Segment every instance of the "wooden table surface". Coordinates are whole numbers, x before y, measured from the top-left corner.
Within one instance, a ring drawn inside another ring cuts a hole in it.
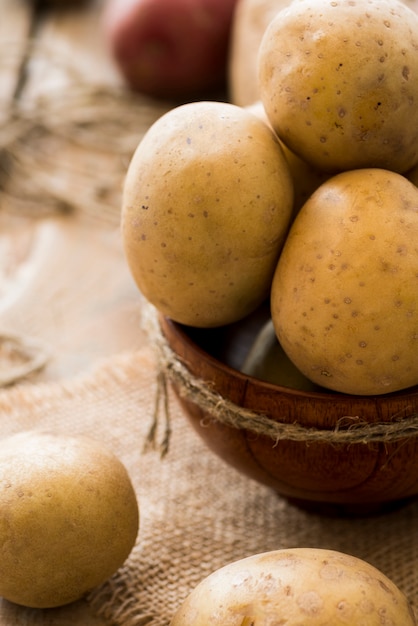
[[[49,2],[49,8],[38,8],[35,0],[0,0],[0,335],[23,337],[24,342],[36,340],[53,356],[37,374],[36,381],[50,381],[77,374],[99,359],[142,344],[143,338],[138,327],[138,293],[129,274],[121,248],[119,224],[122,183],[130,157],[145,129],[172,105],[147,99],[129,92],[113,64],[105,44],[100,23],[103,1]],[[0,385],[2,369],[0,348]],[[78,138],[72,137],[76,126]]]
[[[71,168],[76,166],[80,156],[75,145],[67,156],[61,148],[51,156],[51,177],[46,181],[43,168],[23,168],[19,179],[19,163],[12,164],[18,173],[13,190],[8,189],[10,155],[4,156],[9,134],[14,132],[12,109],[18,104],[20,108],[41,107],[43,94],[71,91],[72,72],[76,71],[90,85],[121,87],[121,80],[106,51],[99,24],[101,3],[92,1],[65,8],[66,2],[51,3],[48,9],[31,0],[0,0],[0,329],[2,334],[36,338],[52,349],[52,357],[28,382],[49,381],[72,376],[87,369],[98,360],[141,344],[143,338],[138,329],[138,294],[124,264],[118,231],[119,185],[115,186],[115,196],[96,208],[103,214],[96,219],[71,220],[66,213],[48,209],[48,188],[64,196],[72,196],[75,204],[82,190],[85,198],[94,185],[81,179],[79,166],[76,181],[71,178]],[[0,626],[16,625],[59,626],[74,624],[97,626],[104,623],[95,616],[84,600],[63,608],[44,610],[26,609],[0,599]],[[31,205],[31,199],[19,197],[29,184],[37,188],[41,197]],[[66,160],[68,168],[59,172],[53,170],[55,157]],[[99,174],[104,165],[93,158],[92,169]],[[46,185],[44,216],[42,212],[42,184]],[[101,221],[112,202],[115,212]],[[99,283],[102,288],[94,295],[94,286]],[[71,58],[71,73],[65,64]],[[0,369],[4,369],[0,348]],[[36,166],[36,151],[31,156]],[[89,154],[84,165],[89,165]]]

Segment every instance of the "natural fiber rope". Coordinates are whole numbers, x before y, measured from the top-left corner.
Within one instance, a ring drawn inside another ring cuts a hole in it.
[[[306,443],[321,442],[335,444],[356,444],[391,443],[404,439],[418,436],[418,414],[402,417],[395,416],[391,422],[370,423],[357,416],[342,416],[337,422],[334,429],[328,430],[304,426],[298,423],[287,423],[276,421],[265,415],[237,405],[211,388],[211,382],[202,380],[194,376],[169,345],[158,321],[158,313],[151,305],[143,304],[143,325],[156,351],[158,368],[156,408],[153,425],[150,432],[148,443],[154,442],[159,416],[161,397],[167,395],[167,380],[174,384],[180,397],[194,403],[214,420],[233,428],[244,429],[253,434],[267,436],[276,443],[282,440],[300,441]],[[168,451],[170,428],[170,420],[168,412],[168,402],[164,400],[164,416],[167,423],[161,449],[163,455]]]
[[[2,114],[0,118],[0,209],[31,215],[44,216],[48,214],[77,212],[110,225],[118,225],[120,218],[120,191],[129,161],[137,145],[153,122],[174,105],[169,102],[156,100],[123,87],[110,84],[91,83],[74,63],[69,55],[57,55],[57,51],[36,40],[29,40],[27,54],[31,61],[47,59],[51,69],[58,69],[66,77],[65,89],[59,81],[56,88],[52,83],[31,98],[8,97],[0,100]],[[8,41],[1,49],[0,68],[16,63],[22,52]],[[81,149],[88,158],[75,158],[65,152],[65,148]]]
[[[45,366],[49,358],[48,349],[44,344],[31,338],[18,333],[0,332],[0,387],[11,385],[39,370]]]

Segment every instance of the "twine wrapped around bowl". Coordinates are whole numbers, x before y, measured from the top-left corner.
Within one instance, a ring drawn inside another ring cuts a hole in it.
[[[397,502],[418,494],[418,387],[392,394],[370,397],[330,393],[300,391],[265,382],[244,374],[214,356],[208,346],[222,340],[225,329],[207,331],[184,327],[151,311],[147,323],[151,339],[156,348],[159,366],[160,389],[170,382],[189,420],[210,449],[239,471],[285,496],[301,502],[319,502],[367,508]],[[241,340],[238,329],[237,344]],[[167,446],[169,429],[165,441]]]

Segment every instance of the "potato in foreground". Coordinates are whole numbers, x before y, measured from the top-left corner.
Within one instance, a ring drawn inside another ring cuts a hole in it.
[[[380,571],[361,559],[331,550],[312,548],[293,548],[257,554],[229,564],[209,575],[193,590],[174,616],[170,626],[276,626],[280,624],[288,626],[358,626],[380,626],[387,624],[393,626],[416,626],[416,621],[406,598],[397,586]]]
[[[213,101],[189,103],[172,109],[153,124],[140,143],[130,163],[124,185],[122,213],[122,238],[128,265],[141,292],[157,309],[177,322],[198,327],[214,327],[227,324],[243,318],[258,307],[268,296],[275,267],[288,229],[293,207],[293,183],[283,151],[273,132],[263,121],[248,111],[235,105]]]
[[[139,516],[136,495],[125,467],[115,455],[100,443],[85,437],[73,437],[38,431],[26,431],[0,440],[0,595],[15,603],[34,608],[48,608],[63,605],[79,599],[116,572],[131,552],[138,532]]]
[[[271,21],[263,37],[259,51],[259,86],[260,96],[272,126],[289,149],[320,171],[336,172],[363,167],[380,167],[403,173],[414,166],[418,158],[418,15],[402,2],[395,0],[295,0]]]
[[[317,189],[300,210],[291,227],[273,278],[271,297],[271,313],[278,340],[293,363],[306,377],[321,386],[348,394],[371,395],[390,393],[418,384],[418,209],[418,189],[402,175],[382,169],[362,169],[342,173],[330,178]]]

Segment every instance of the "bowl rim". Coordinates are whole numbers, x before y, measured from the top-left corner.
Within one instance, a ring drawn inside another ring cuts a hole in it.
[[[331,390],[329,391],[301,390],[269,382],[242,372],[217,358],[205,350],[191,338],[187,331],[189,327],[174,320],[164,315],[160,315],[160,321],[161,329],[165,337],[169,342],[164,327],[166,328],[180,340],[197,356],[207,361],[215,368],[223,371],[230,376],[239,380],[245,385],[249,381],[254,385],[268,391],[285,394],[291,397],[342,402],[366,402],[376,405],[390,399],[406,400],[418,394],[418,384],[407,388],[385,394],[364,395],[352,394],[347,394]],[[205,331],[205,328],[191,328],[196,331]]]

